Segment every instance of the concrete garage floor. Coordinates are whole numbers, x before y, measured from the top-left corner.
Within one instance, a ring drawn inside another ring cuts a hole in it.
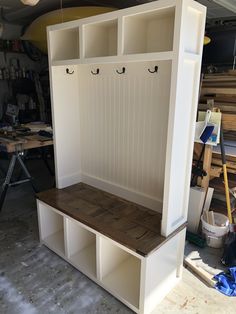
[[[0,314],[46,314],[50,313],[63,314],[117,313],[126,314],[133,312],[66,262],[44,246],[39,244],[36,205],[31,186],[27,183],[20,186],[10,188],[0,218]],[[158,314],[165,313],[193,313],[197,314],[214,313],[235,313],[236,299],[227,297],[207,286],[188,270],[184,268],[183,279],[173,291],[167,296],[153,313]],[[41,160],[33,160],[28,162],[28,166],[32,174],[36,177],[39,188],[43,190],[52,187],[53,180]],[[204,250],[205,258],[212,262],[217,264],[219,250]],[[186,249],[187,253],[197,248],[188,245]]]

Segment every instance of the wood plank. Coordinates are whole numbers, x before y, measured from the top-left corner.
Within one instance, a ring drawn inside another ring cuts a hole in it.
[[[210,177],[220,177],[221,174],[223,170],[222,171],[222,167],[216,166],[211,165],[210,173]]]
[[[47,204],[59,210],[69,216],[79,221],[134,251],[144,256],[148,255],[185,227],[185,224],[183,225],[167,238],[161,235],[161,214],[152,210],[120,198],[116,196],[83,183],[79,183],[63,189],[53,189],[37,194],[37,198]]]
[[[235,104],[233,103],[226,103],[214,102],[215,107],[219,108],[222,113],[236,113],[236,102]],[[198,109],[202,111],[207,111],[205,110],[209,109],[209,105],[206,103],[200,103],[198,107]]]
[[[234,69],[235,70],[231,69],[233,70],[228,70],[227,74],[228,73],[230,75],[234,75],[235,77],[236,73],[236,70]]]
[[[196,258],[186,257],[184,260],[185,265],[191,268],[192,271],[194,272],[204,280],[209,286],[214,287],[216,283],[217,282],[213,280],[214,275],[205,270],[201,264],[203,264],[202,259],[201,261],[200,257]],[[208,266],[207,264],[206,266]]]
[[[212,96],[206,95],[201,95],[200,99],[202,100],[200,101],[208,101],[206,100],[210,99],[214,98],[215,101],[221,102],[236,103],[236,96],[234,95],[223,94],[219,95],[220,94],[214,94],[213,96],[211,95]]]
[[[227,87],[225,88],[234,87],[236,84],[236,78],[234,79],[229,79],[225,80],[227,79],[219,80],[220,79],[216,80],[204,80],[202,87],[204,88],[207,87]]]
[[[236,163],[228,160],[226,161],[227,171],[228,169],[229,168],[236,170]],[[222,166],[222,160],[218,158],[212,158],[212,164],[215,165],[223,167]]]
[[[226,72],[216,73],[206,74],[204,75],[204,79],[207,78],[212,78],[223,77],[232,76],[236,75],[236,70],[229,70]]]
[[[236,93],[236,92],[235,88],[228,88],[224,87],[226,88],[208,87],[203,87],[201,93],[201,95],[212,94],[222,94],[235,95]]]
[[[203,177],[202,181],[201,182],[201,187],[205,189],[206,190],[208,189],[210,178],[211,165],[212,153],[212,146],[208,145],[206,145],[204,155],[203,164],[203,168],[207,173],[207,175]]]
[[[230,161],[236,163],[236,157],[231,155],[228,155],[227,153],[226,157],[227,161]],[[217,152],[213,152],[213,153],[212,157],[216,159],[220,159],[221,161],[221,155],[220,151],[219,153]]]
[[[233,114],[226,113],[222,114],[222,122],[223,130],[225,131],[229,130],[230,131],[236,131],[236,114]]]
[[[0,138],[1,150],[0,148],[1,151],[5,151],[9,153],[15,152],[17,150],[25,150],[29,149],[36,148],[53,145],[53,140],[50,138],[46,138],[46,137],[43,139],[36,134],[36,135],[27,136],[23,137],[18,137],[15,139],[6,138],[2,137]]]
[[[226,76],[220,75],[222,76],[208,77],[204,78],[203,82],[204,84],[210,82],[236,82],[236,77],[234,76]]]

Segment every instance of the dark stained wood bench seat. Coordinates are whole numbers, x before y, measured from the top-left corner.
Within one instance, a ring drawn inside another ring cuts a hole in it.
[[[55,188],[50,190],[38,193],[37,198],[43,202],[73,218],[110,238],[143,256],[146,256],[158,248],[170,238],[186,226],[182,226],[167,238],[161,236],[161,214],[149,209],[126,200],[83,183],[79,183],[62,189]]]

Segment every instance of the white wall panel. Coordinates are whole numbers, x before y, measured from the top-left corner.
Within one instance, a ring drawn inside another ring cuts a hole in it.
[[[163,191],[168,113],[169,103],[169,87],[171,63],[167,61],[157,63],[151,62],[136,63],[125,65],[121,64],[87,66],[79,70],[79,84],[81,139],[81,168],[83,173],[121,186],[152,197],[162,201]],[[153,69],[155,65],[159,66],[158,73],[150,74],[147,68]],[[123,66],[127,67],[125,74],[117,74],[116,69],[121,70]],[[92,75],[90,71],[95,71],[99,67],[101,72],[97,75]]]

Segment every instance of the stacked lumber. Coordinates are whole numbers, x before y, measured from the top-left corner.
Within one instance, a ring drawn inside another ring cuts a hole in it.
[[[225,73],[205,74],[203,79],[201,91],[199,109],[204,110],[209,109],[209,105],[207,103],[208,100],[214,100],[214,107],[220,108],[221,112],[230,114],[236,113],[236,70],[231,70]]]
[[[209,103],[213,101],[213,106],[219,108],[222,113],[222,124],[225,136],[225,138],[232,140],[236,140],[236,70],[231,70],[225,73],[209,74],[205,74],[202,84],[200,99],[199,110],[205,110],[209,109]]]
[[[226,162],[227,168],[227,172],[229,173],[236,174],[236,157],[234,156],[227,156],[227,160]],[[222,167],[222,165],[221,154],[215,153],[213,153],[212,158],[212,163],[211,161],[212,166],[221,167]]]
[[[199,110],[204,110],[211,109],[211,105],[217,108],[219,108],[222,113],[222,125],[224,133],[224,138],[236,142],[236,70],[230,70],[227,72],[223,73],[205,74],[203,79],[200,97]],[[222,211],[225,215],[226,207],[225,196],[222,172],[222,167],[221,154],[213,151],[211,163],[211,175],[216,178],[210,181],[210,186],[214,188],[213,203],[212,201],[211,207],[217,210]],[[229,178],[229,186],[232,188],[236,186],[236,155],[226,154],[227,166],[227,170]],[[236,204],[236,199],[230,194],[231,208],[235,210]]]

